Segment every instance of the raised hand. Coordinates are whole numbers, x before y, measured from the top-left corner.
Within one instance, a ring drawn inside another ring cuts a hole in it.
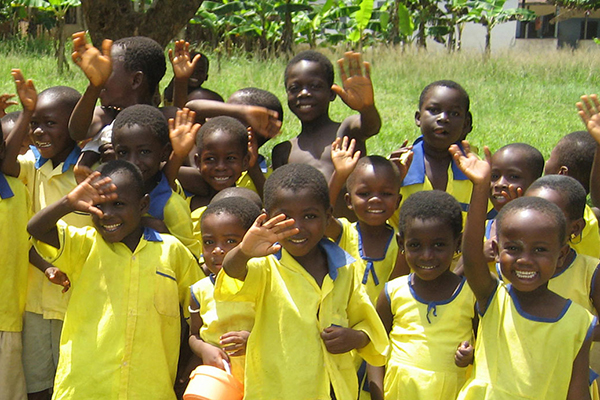
[[[248,230],[239,246],[240,251],[249,258],[266,256],[275,253],[280,250],[281,245],[277,243],[298,233],[298,229],[293,226],[295,222],[293,219],[286,219],[285,214],[280,214],[268,220],[267,216],[264,212],[256,220],[252,227]]]
[[[585,95],[581,97],[581,102],[575,103],[579,111],[578,112],[588,131],[593,138],[600,144],[600,103],[597,94],[590,95]]]
[[[352,350],[361,348],[367,345],[369,341],[368,336],[362,331],[355,330],[348,328],[333,325],[324,329],[321,333],[321,337],[328,351],[333,354],[338,354],[345,353]]]
[[[67,195],[67,200],[69,204],[74,210],[89,213],[95,214],[99,217],[103,216],[102,212],[96,205],[112,200],[117,199],[116,188],[109,176],[101,178],[100,172],[96,171],[92,173],[81,183]]]
[[[228,356],[232,357],[241,356],[246,354],[246,346],[250,333],[251,332],[245,331],[234,331],[223,334],[220,338],[220,344],[228,355]]]
[[[509,184],[507,190],[504,190],[500,193],[509,201],[511,201],[515,199],[523,196],[524,194],[523,188],[517,186],[513,184]]]
[[[1,95],[0,96],[0,118],[7,114],[5,111],[8,107],[19,104],[15,100],[9,100],[15,97],[15,94],[3,94]]]
[[[49,281],[56,285],[63,286],[62,293],[66,293],[69,289],[71,285],[70,281],[66,273],[63,272],[59,269],[55,267],[49,267],[44,272]]]
[[[37,101],[37,92],[33,83],[32,79],[25,79],[20,69],[12,69],[11,74],[15,82],[17,93],[22,105],[25,110],[33,112],[35,108]]]
[[[281,122],[278,118],[278,112],[259,106],[248,106],[243,114],[245,114],[244,118],[249,126],[250,125],[255,132],[266,138],[273,138],[280,132],[281,126]]]
[[[258,141],[255,134],[253,133],[252,128],[248,128],[248,151],[249,155],[248,168],[249,169],[255,166],[259,156],[258,149]]]
[[[344,102],[347,105],[354,110],[359,111],[374,105],[374,96],[372,83],[370,77],[370,64],[367,62],[362,62],[360,53],[350,52],[346,52],[343,59],[338,60],[338,64],[343,87],[333,84],[332,89]],[[347,73],[345,68],[347,63]],[[364,66],[364,76],[362,69]]]
[[[176,156],[182,159],[186,158],[194,146],[197,133],[200,128],[200,124],[195,123],[196,113],[186,108],[177,111],[175,119],[169,119],[169,134],[173,152]]]
[[[454,144],[450,146],[449,151],[457,165],[466,176],[472,181],[474,185],[483,184],[489,184],[491,173],[491,156],[489,148],[485,145],[484,149],[486,160],[480,160],[475,153],[471,152],[470,144],[466,141],[462,142],[464,153],[460,149],[458,145]]]
[[[409,168],[412,163],[413,156],[412,145],[408,145],[408,140],[406,139],[402,144],[400,148],[392,152],[389,159],[398,167],[400,174],[400,181],[403,181],[408,172]]]
[[[105,39],[102,44],[102,52],[87,42],[85,36],[85,32],[77,32],[72,35],[73,43],[73,48],[72,59],[75,64],[80,67],[90,82],[91,85],[98,88],[103,87],[110,76],[112,72],[112,63],[111,56],[112,40]]]
[[[345,181],[352,172],[356,166],[361,154],[361,151],[355,151],[356,142],[355,138],[350,140],[346,135],[342,138],[336,138],[331,147],[331,157],[336,173]]]
[[[198,53],[190,62],[190,57],[189,48],[190,44],[184,40],[177,40],[175,43],[175,47],[174,52],[171,48],[168,53],[173,69],[174,75],[176,79],[188,80],[192,75],[196,66],[202,56]]]

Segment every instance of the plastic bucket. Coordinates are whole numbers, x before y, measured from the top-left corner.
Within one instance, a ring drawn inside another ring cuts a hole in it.
[[[239,380],[229,373],[213,366],[201,365],[194,370],[190,376],[190,381],[183,396],[183,400],[242,400],[243,396],[243,385]]]

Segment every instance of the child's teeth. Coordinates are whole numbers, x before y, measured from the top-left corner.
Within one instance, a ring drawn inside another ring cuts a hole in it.
[[[518,278],[523,279],[530,279],[536,276],[537,272],[533,271],[527,271],[515,270],[515,274]]]
[[[109,225],[105,225],[103,226],[105,230],[109,231],[113,231],[117,229],[121,224],[113,224]]]
[[[419,266],[419,268],[428,270],[433,269],[436,267],[434,266]]]

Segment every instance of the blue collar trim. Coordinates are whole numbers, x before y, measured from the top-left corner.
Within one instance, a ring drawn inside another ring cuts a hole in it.
[[[155,242],[162,242],[163,240],[159,233],[155,230],[151,228],[147,227],[144,227],[143,236],[146,241]]]
[[[329,272],[329,275],[334,282],[338,275],[338,269],[350,264],[356,261],[353,257],[332,241],[326,238],[322,238],[318,244],[318,245],[326,254]],[[281,260],[283,247],[279,252],[275,253],[276,260]]]
[[[362,234],[360,229],[360,225],[357,221],[355,224],[358,234],[358,248],[360,257],[367,262],[364,274],[362,280],[362,284],[366,284],[368,280],[370,273],[376,286],[379,285],[380,282],[375,270],[374,263],[375,262],[384,260],[386,256],[391,242],[394,237],[394,230],[390,225],[386,224],[386,227],[390,229],[390,234],[386,244],[384,252],[384,256],[380,258],[374,258],[365,256],[363,246]]]
[[[570,263],[561,271],[555,273],[550,279],[556,278],[566,272],[574,263],[578,255],[576,251],[572,248],[570,248],[569,255],[572,254],[574,254],[574,256]]]
[[[161,179],[157,186],[153,189],[149,195],[150,197],[150,202],[149,209],[148,213],[153,217],[162,220],[164,219],[164,209],[173,192],[169,184],[165,175],[161,171]]]
[[[570,307],[572,303],[572,299],[567,299],[567,301],[560,313],[556,318],[552,318],[538,317],[528,313],[523,310],[513,287],[512,284],[507,285],[509,294],[513,301],[515,307],[518,313],[524,318],[534,321],[540,322],[553,323],[557,322],[565,315],[567,311]]]
[[[408,283],[410,292],[414,299],[423,304],[427,304],[427,311],[426,316],[427,320],[431,325],[430,313],[432,313],[434,317],[437,317],[437,306],[447,304],[451,302],[459,295],[463,288],[466,281],[466,278],[463,276],[457,287],[451,297],[447,299],[438,301],[433,301],[429,302],[419,296],[415,291],[413,285],[414,273],[411,273],[408,278]]]
[[[10,198],[14,196],[14,194],[4,174],[0,172],[0,198],[5,199],[6,199]]]
[[[79,146],[75,145],[73,149],[67,157],[63,163],[61,172],[64,173],[72,166],[76,165],[77,162],[81,153]],[[36,160],[35,164],[35,168],[38,169],[42,167],[48,160],[48,159],[42,157],[38,150],[35,146],[29,146],[34,155]]]
[[[402,186],[407,186],[415,184],[423,184],[425,181],[425,162],[423,144],[424,144],[422,135],[413,142],[413,160],[406,176],[403,181]],[[453,180],[469,180],[453,161],[451,161],[451,166],[453,174]],[[456,144],[462,149],[462,145],[457,142]]]

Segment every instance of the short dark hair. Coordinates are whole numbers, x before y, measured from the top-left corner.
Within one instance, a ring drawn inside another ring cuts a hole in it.
[[[566,166],[569,170],[568,174],[579,181],[585,189],[586,193],[589,192],[589,185],[592,167],[595,151],[597,146],[595,141],[591,135],[586,131],[576,131],[564,136],[557,144],[554,149],[557,153],[559,166]]]
[[[408,197],[401,207],[399,217],[399,231],[401,236],[403,235],[412,220],[418,219],[423,220],[438,220],[445,224],[451,229],[452,233],[455,238],[459,237],[462,231],[462,210],[460,205],[456,199],[446,192],[437,190],[416,192]]]
[[[236,104],[260,106],[277,112],[279,121],[283,121],[283,108],[279,99],[272,93],[268,91],[253,87],[249,87],[247,88],[239,89],[231,95],[227,101],[229,103]]]
[[[166,62],[163,48],[154,40],[150,38],[142,36],[134,36],[120,39],[114,42],[112,46],[118,46],[124,49],[125,53],[123,59],[125,69],[130,72],[141,71],[146,79],[149,93],[153,94],[156,90],[158,84],[165,74],[166,70]]]
[[[228,197],[230,198],[225,198],[208,205],[201,218],[201,225],[207,216],[215,214],[229,214],[237,218],[244,229],[247,230],[251,227],[261,212],[261,210],[254,202],[242,197]]]
[[[233,117],[225,116],[219,116],[217,117],[211,118],[204,123],[199,130],[196,139],[196,144],[199,155],[202,151],[204,146],[204,141],[209,135],[220,131],[225,132],[233,136],[233,141],[232,146],[239,146],[242,150],[244,157],[248,152],[248,133],[246,127],[239,121]]]
[[[241,197],[251,201],[255,204],[260,208],[262,208],[262,201],[259,195],[254,191],[248,188],[244,187],[239,187],[235,186],[223,189],[214,195],[210,202],[212,203],[227,198],[239,198]]]
[[[587,196],[584,188],[577,180],[569,176],[556,174],[554,175],[547,175],[538,179],[529,186],[528,192],[533,190],[545,188],[553,191],[560,195],[566,202],[566,217],[572,221],[583,218],[585,210]]]
[[[349,176],[346,183],[347,188],[349,191],[354,187],[358,173],[364,166],[369,165],[373,166],[374,169],[387,170],[394,176],[395,182],[398,187],[398,191],[400,188],[400,173],[397,166],[392,162],[384,157],[377,155],[372,155],[361,158],[352,172]]]
[[[5,124],[15,124],[21,113],[21,111],[14,111],[9,113],[8,113],[0,119],[0,141],[4,139],[5,134],[11,133],[9,132],[4,132],[2,125]]]
[[[511,201],[505,205],[497,215],[496,219],[497,231],[499,235],[502,232],[503,222],[506,217],[523,210],[530,210],[537,211],[549,217],[555,222],[558,232],[559,243],[564,244],[566,239],[566,219],[563,213],[559,207],[553,203],[545,199],[537,197],[522,197]]]
[[[312,166],[305,164],[286,164],[274,170],[265,183],[263,192],[265,209],[269,211],[277,200],[277,191],[281,189],[287,189],[295,192],[306,189],[310,191],[311,194],[314,198],[315,202],[323,206],[325,210],[329,209],[330,205],[328,185],[322,173]]]
[[[520,160],[525,163],[526,168],[534,174],[533,176],[537,178],[541,177],[543,173],[544,167],[544,159],[542,154],[539,150],[532,146],[528,144],[524,143],[512,143],[506,145],[502,147],[496,151],[497,153],[501,151],[510,150],[514,150],[519,151],[525,153],[525,157]]]
[[[137,125],[145,128],[149,128],[152,133],[162,146],[170,144],[168,123],[165,117],[159,109],[153,106],[142,104],[137,104],[128,107],[119,113],[115,119],[113,127],[113,131],[117,131],[125,127],[129,127]],[[113,132],[113,141],[115,136]]]
[[[81,98],[81,94],[75,89],[71,87],[65,86],[55,86],[46,89],[39,93],[38,98],[45,97],[49,97],[55,100],[56,103],[64,106],[71,113]]]
[[[109,177],[119,173],[127,174],[131,179],[131,186],[128,186],[128,190],[132,190],[136,192],[139,198],[142,198],[145,194],[143,175],[137,166],[125,160],[112,160],[101,165],[98,169],[102,176]]]
[[[284,82],[287,82],[290,68],[301,61],[307,61],[314,62],[318,63],[321,67],[324,74],[324,78],[330,87],[334,82],[334,70],[333,65],[329,59],[321,53],[313,50],[307,50],[299,53],[290,60],[285,69],[284,76]]]
[[[422,91],[419,98],[419,104],[418,106],[420,110],[427,96],[432,89],[436,87],[445,87],[451,89],[457,90],[461,95],[465,106],[465,109],[468,113],[470,106],[470,99],[468,94],[462,86],[456,82],[451,80],[440,80],[431,83],[426,86]]]

